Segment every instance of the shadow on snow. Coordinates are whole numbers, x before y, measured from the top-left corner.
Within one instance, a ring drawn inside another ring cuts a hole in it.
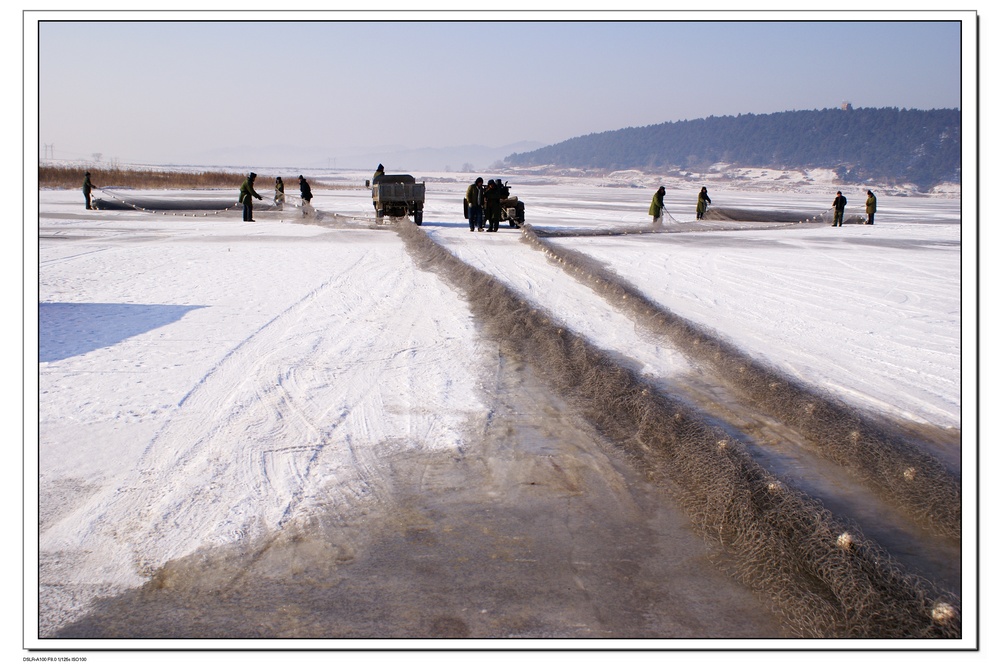
[[[188,312],[205,306],[96,303],[40,303],[38,316],[39,336],[39,362],[52,362],[66,359],[119,343],[127,339],[180,320]]]

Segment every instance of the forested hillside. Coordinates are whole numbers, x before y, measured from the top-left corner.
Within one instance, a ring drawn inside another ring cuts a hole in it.
[[[844,182],[912,183],[925,190],[941,183],[961,181],[961,113],[958,109],[912,110],[893,108],[848,108],[782,112],[763,115],[745,114],[674,122],[598,133],[574,138],[530,152],[511,154],[503,162],[516,167],[547,165],[566,167],[619,170],[625,169],[706,171],[713,164],[781,169],[833,168]]]

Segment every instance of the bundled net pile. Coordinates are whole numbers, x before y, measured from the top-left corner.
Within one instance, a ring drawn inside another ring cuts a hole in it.
[[[151,213],[164,213],[180,211],[195,211],[219,213],[239,210],[243,207],[237,201],[237,193],[230,194],[208,195],[193,197],[161,198],[132,194],[123,196],[105,189],[98,189],[105,197],[93,199],[94,209],[112,211],[133,210]],[[272,197],[262,194],[265,199],[261,201],[254,200],[254,208],[259,211],[280,210]],[[302,203],[299,197],[288,194],[285,199]]]
[[[864,214],[856,213],[852,213],[845,211],[843,219],[843,224],[865,224],[867,221],[867,216]],[[833,224],[834,214],[832,209],[827,209],[821,216],[822,223]]]
[[[754,210],[733,208],[712,207],[705,214],[705,219],[719,221],[766,222],[789,223],[796,223],[810,220],[819,216],[814,212]],[[830,219],[832,222],[832,213]]]
[[[750,228],[768,229],[789,227],[796,224],[809,224],[832,223],[832,212],[781,211],[759,210],[713,207],[706,212],[704,219],[684,222],[677,220],[665,209],[660,223],[640,226],[630,225],[626,226],[589,228],[532,228],[531,235],[538,238],[598,237],[632,235],[648,233],[683,232],[710,230],[744,230]],[[865,219],[859,216],[845,217],[845,223],[864,223]]]

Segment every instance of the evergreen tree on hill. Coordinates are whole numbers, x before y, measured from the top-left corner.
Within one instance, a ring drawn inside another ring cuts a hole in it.
[[[761,167],[777,169],[833,168],[848,181],[874,180],[889,183],[912,183],[925,190],[944,182],[959,182],[961,177],[961,112],[956,109],[926,110],[901,110],[897,108],[850,108],[782,112],[764,115],[746,114],[672,122],[585,135],[529,152],[509,155],[504,162],[515,167],[548,165],[586,169],[621,170],[625,169],[702,171],[714,163],[726,163],[738,167]]]

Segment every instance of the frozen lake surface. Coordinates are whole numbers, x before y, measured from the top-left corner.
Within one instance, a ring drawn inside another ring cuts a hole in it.
[[[78,191],[40,192],[38,314],[39,639],[59,646],[58,636],[99,640],[125,638],[487,638],[716,640],[785,638],[802,634],[764,590],[730,576],[724,547],[705,538],[665,478],[655,475],[568,394],[551,385],[548,357],[516,347],[484,319],[485,299],[421,253],[397,223],[376,227],[364,176],[331,175],[314,182],[316,216],[303,216],[292,191],[284,211],[258,207],[255,223],[242,223],[238,213],[184,209],[85,211]],[[705,334],[822,397],[830,397],[914,444],[960,483],[962,459],[962,224],[958,199],[883,196],[875,225],[832,228],[822,219],[832,194],[712,190],[714,218],[694,222],[693,194],[668,189],[669,224],[653,229],[647,211],[653,189],[616,188],[586,180],[529,178],[510,184],[545,251],[505,224],[497,233],[470,232],[461,212],[466,180],[451,175],[429,183],[423,227],[411,231],[513,291],[532,310],[610,357],[657,393],[694,407],[710,424],[743,442],[763,468],[861,529],[905,567],[960,599],[963,528],[943,537],[812,447],[800,429],[745,399],[708,363],[637,318],[618,286],[645,296],[652,308],[696,324]],[[224,192],[115,192],[116,197],[157,203],[225,199]],[[568,268],[563,253],[618,281],[610,291]]]

